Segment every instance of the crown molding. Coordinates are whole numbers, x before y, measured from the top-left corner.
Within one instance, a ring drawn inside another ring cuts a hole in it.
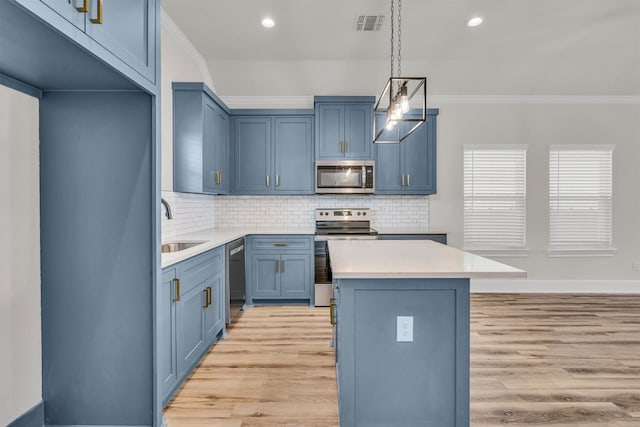
[[[427,100],[429,107],[441,104],[554,104],[595,105],[640,105],[640,96],[600,96],[578,95],[427,95]],[[252,109],[273,108],[308,109],[314,106],[314,96],[219,96],[231,109]]]
[[[196,64],[206,84],[215,92],[215,90],[209,69],[204,58],[201,54],[188,38],[166,12],[161,6],[161,25],[162,29],[166,29],[169,34],[178,42],[182,45],[186,52],[193,60]]]
[[[230,109],[314,109],[314,96],[219,96]]]
[[[427,100],[429,104],[521,104],[621,104],[640,104],[640,96],[633,96],[581,95],[431,95],[427,95]]]

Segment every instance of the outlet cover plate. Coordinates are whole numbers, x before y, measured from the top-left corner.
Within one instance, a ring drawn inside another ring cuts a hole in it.
[[[397,316],[397,342],[413,342],[413,316]]]

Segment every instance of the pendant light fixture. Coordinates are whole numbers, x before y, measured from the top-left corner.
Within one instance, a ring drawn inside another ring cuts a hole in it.
[[[401,14],[402,0],[391,0],[391,52],[390,56],[391,68],[390,77],[375,105],[373,112],[373,143],[400,143],[418,128],[426,119],[426,77],[402,77],[401,70]],[[397,4],[397,23],[395,14]],[[397,63],[395,55],[397,50]]]

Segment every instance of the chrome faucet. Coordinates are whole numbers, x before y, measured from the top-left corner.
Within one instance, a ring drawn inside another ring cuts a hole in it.
[[[166,210],[166,214],[165,214],[167,219],[172,219],[173,217],[169,203],[163,198],[161,198],[161,202],[164,206]]]

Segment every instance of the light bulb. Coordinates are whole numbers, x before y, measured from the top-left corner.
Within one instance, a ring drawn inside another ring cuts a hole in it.
[[[399,95],[400,105],[401,111],[403,114],[408,112],[410,109],[408,94],[408,90],[406,84],[406,83],[400,88]]]
[[[401,101],[400,106],[401,104],[401,109],[402,113],[407,113],[410,109],[409,100],[408,102],[408,98],[406,95],[401,97]]]
[[[398,119],[402,118],[403,113],[401,105],[399,102],[396,102],[394,106],[394,114],[396,119]]]
[[[389,120],[386,125],[385,128],[385,129],[390,131],[393,130],[397,123],[395,120]]]

